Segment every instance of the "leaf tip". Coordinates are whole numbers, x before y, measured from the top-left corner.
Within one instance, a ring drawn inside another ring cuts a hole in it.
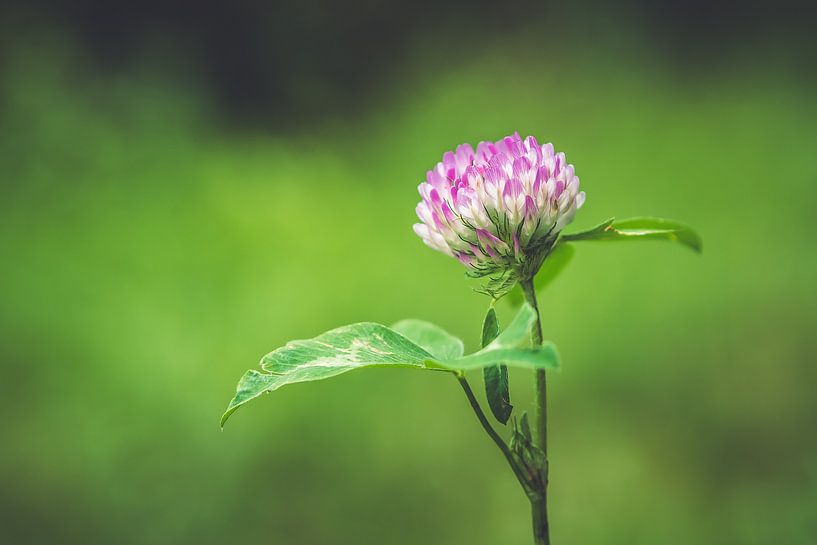
[[[223,413],[219,421],[219,426],[221,431],[223,431],[225,425],[228,420],[233,413],[237,410],[238,406],[228,406],[227,410]]]

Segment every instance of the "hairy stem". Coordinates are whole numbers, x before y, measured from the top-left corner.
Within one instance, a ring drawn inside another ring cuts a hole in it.
[[[540,490],[531,496],[535,544],[540,545],[546,545],[550,544],[549,535],[549,527],[547,511],[547,493],[548,473],[547,450],[547,392],[546,373],[544,369],[536,370],[536,434],[534,439],[537,447],[544,453],[544,465],[541,469],[543,479]],[[526,301],[535,309],[537,316],[537,321],[531,333],[532,343],[537,346],[542,344],[541,315],[539,309],[534,285],[531,279],[520,282]]]

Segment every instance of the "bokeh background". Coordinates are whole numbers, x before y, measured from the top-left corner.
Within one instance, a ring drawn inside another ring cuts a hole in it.
[[[459,3],[307,0],[214,6],[173,1],[132,3],[11,1],[0,7],[0,410],[0,542],[10,544],[529,544],[528,505],[497,449],[487,440],[453,378],[408,371],[368,370],[319,383],[289,387],[239,410],[222,433],[217,423],[240,375],[268,351],[293,338],[305,338],[344,323],[421,318],[437,322],[475,346],[486,298],[472,291],[459,264],[425,248],[411,231],[419,181],[447,148],[519,131],[553,143],[574,163],[589,198],[572,227],[588,227],[611,216],[660,215],[696,225],[706,241],[702,257],[675,245],[583,243],[566,272],[543,293],[545,336],[559,344],[566,366],[551,378],[551,513],[555,544],[811,544],[817,542],[817,252],[817,129],[813,13],[796,3],[620,2],[537,3],[472,1]],[[518,411],[530,406],[531,375],[512,372],[512,395]]]

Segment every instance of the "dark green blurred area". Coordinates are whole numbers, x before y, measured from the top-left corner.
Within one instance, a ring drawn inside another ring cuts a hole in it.
[[[658,215],[688,222],[704,236],[703,256],[667,244],[582,244],[566,272],[543,295],[545,336],[559,345],[566,367],[551,378],[551,513],[555,544],[806,544],[817,540],[816,254],[817,110],[813,84],[787,46],[732,50],[699,71],[667,60],[635,25],[593,40],[547,39],[539,26],[493,37],[453,62],[441,58],[430,30],[407,39],[407,52],[385,78],[372,80],[361,106],[262,129],[231,124],[183,53],[165,50],[160,39],[139,60],[114,73],[99,72],[87,59],[90,54],[70,32],[52,28],[17,39],[4,53],[0,83],[0,286],[0,396],[4,418],[0,455],[0,543],[28,543],[523,544],[530,542],[528,503],[450,376],[376,369],[282,390],[240,410],[221,433],[217,423],[240,375],[273,347],[350,322],[420,318],[437,322],[475,347],[487,298],[472,292],[458,263],[424,247],[411,230],[419,182],[447,148],[519,131],[554,143],[575,166],[588,197],[572,228],[588,227],[611,216]],[[518,410],[529,408],[531,375],[511,372],[512,396]],[[303,84],[303,93],[321,98],[322,90]]]

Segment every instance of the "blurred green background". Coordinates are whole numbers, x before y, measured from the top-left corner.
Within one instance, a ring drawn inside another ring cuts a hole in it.
[[[240,375],[276,346],[350,322],[420,318],[437,322],[475,347],[487,298],[471,291],[458,262],[426,249],[412,232],[417,185],[441,154],[462,142],[496,139],[515,130],[555,143],[575,166],[588,198],[572,229],[587,228],[610,216],[659,215],[694,224],[705,238],[703,256],[664,243],[578,245],[576,259],[542,297],[545,336],[558,344],[566,365],[550,379],[551,513],[555,544],[808,544],[817,542],[817,319],[815,231],[817,227],[817,109],[809,19],[786,3],[774,10],[629,1],[613,9],[588,1],[565,7],[480,2],[448,6],[313,2],[250,5],[228,11],[156,2],[126,9],[83,0],[68,10],[56,2],[12,3],[4,8],[0,46],[0,373],[0,542],[12,544],[524,544],[530,541],[528,504],[498,451],[485,437],[453,378],[404,370],[370,370],[282,390],[239,411],[221,433],[217,423]],[[512,371],[512,396],[518,411],[530,407],[531,375]]]

